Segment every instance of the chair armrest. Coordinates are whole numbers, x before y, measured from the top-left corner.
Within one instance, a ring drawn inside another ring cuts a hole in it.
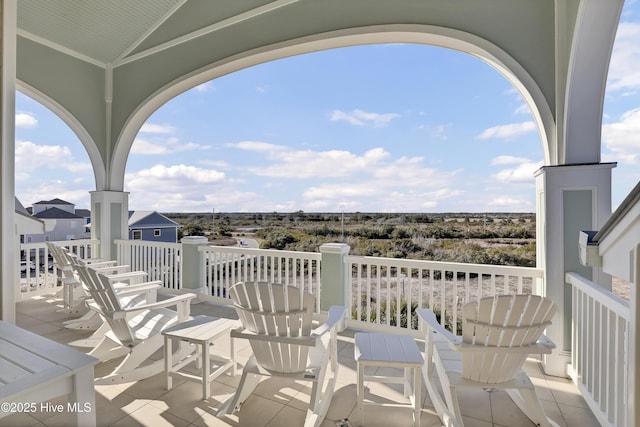
[[[311,332],[311,337],[318,337],[335,328],[340,331],[344,330],[345,326],[345,321],[347,312],[346,307],[342,306],[331,306],[328,312],[328,316],[327,320],[323,324],[316,328]]]
[[[127,273],[131,270],[129,265],[96,265],[91,264],[89,267],[101,273],[106,274],[118,274]]]
[[[122,284],[122,286],[116,287],[114,285],[114,289],[118,296],[122,296],[134,294],[139,294],[145,292],[162,288],[162,281],[152,281],[138,284],[130,285],[126,284]]]
[[[263,341],[273,343],[278,343],[300,345],[314,347],[317,341],[320,337],[318,336],[300,336],[296,337],[284,336],[278,336],[258,334],[248,331],[241,327],[242,328],[231,329],[230,334],[231,338],[237,338],[248,339],[254,341]]]
[[[161,301],[125,309],[119,312],[118,312],[122,318],[128,314],[134,314],[140,312],[157,308],[164,308],[172,306],[176,306],[179,310],[178,309],[179,319],[185,317],[189,315],[188,311],[185,316],[180,311],[180,306],[186,303],[188,309],[188,305],[192,299],[198,295],[191,293],[186,293],[169,298]]]
[[[438,333],[453,345],[458,346],[462,340],[447,330],[438,322],[436,317],[432,310],[424,308],[421,308],[416,310],[420,319],[430,330]]]
[[[554,342],[550,340],[545,334],[541,335],[537,343],[537,344],[545,347],[549,349],[549,350],[557,348]]]
[[[113,283],[123,281],[128,281],[132,284],[137,283],[147,277],[147,273],[143,271],[134,271],[132,272],[123,273],[115,274],[105,274],[109,279]]]

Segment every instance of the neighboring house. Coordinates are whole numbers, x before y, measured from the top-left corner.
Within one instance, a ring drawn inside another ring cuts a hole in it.
[[[27,234],[45,233],[45,225],[44,221],[34,218],[16,197],[15,200],[15,221],[17,233],[21,239],[21,244],[24,235]]]
[[[130,240],[139,240],[176,243],[178,240],[178,228],[182,226],[178,223],[155,211],[130,211],[128,227]]]
[[[29,209],[32,217],[45,223],[45,229],[44,233],[34,234],[25,234],[23,241],[26,243],[35,243],[49,241],[59,241],[91,238],[87,228],[87,219],[85,215],[89,211],[85,209],[76,210],[75,205],[57,198],[47,201],[41,201],[33,204],[31,209]]]

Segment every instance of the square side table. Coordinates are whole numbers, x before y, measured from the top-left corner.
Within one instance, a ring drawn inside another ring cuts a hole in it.
[[[177,324],[163,331],[165,350],[165,371],[168,391],[172,388],[172,378],[175,376],[202,383],[202,389],[203,401],[210,396],[210,382],[231,367],[231,375],[235,377],[235,356],[234,341],[230,337],[230,353],[229,358],[210,354],[210,347],[213,340],[224,334],[229,334],[230,329],[240,326],[237,320],[204,316],[196,316],[191,320]],[[196,345],[196,351],[181,360],[173,361],[171,340],[181,341]],[[196,367],[201,370],[201,376],[179,371],[193,361],[196,363]],[[211,373],[211,360],[215,361],[218,367]]]
[[[357,364],[357,409],[360,419],[361,425],[364,425],[364,405],[388,406],[397,407],[409,407],[413,409],[414,426],[420,426],[421,404],[421,370],[424,360],[414,340],[410,336],[379,333],[355,333],[355,342],[354,351]],[[404,393],[410,400],[410,404],[400,403],[387,404],[364,401],[364,381],[404,384]],[[401,377],[374,375],[364,375],[365,366],[403,368],[405,374]]]

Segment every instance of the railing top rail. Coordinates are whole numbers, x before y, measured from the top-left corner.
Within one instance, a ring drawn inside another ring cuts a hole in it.
[[[158,247],[169,247],[173,248],[174,247],[179,248],[182,246],[181,243],[167,242],[150,241],[140,240],[116,239],[113,241],[117,244],[125,244],[141,246]]]
[[[209,245],[201,245],[197,249],[202,252],[213,252],[211,251],[234,253],[243,254],[247,253],[260,254],[269,254],[276,255],[280,257],[295,258],[304,258],[321,260],[322,255],[318,252],[287,251],[274,249],[263,249],[242,247]]]
[[[345,263],[354,263],[383,265],[389,265],[412,268],[427,268],[439,270],[456,271],[461,272],[495,274],[524,275],[535,278],[543,278],[543,270],[538,268],[482,264],[462,263],[422,260],[390,258],[365,256],[348,255],[344,257]]]
[[[94,239],[78,239],[76,240],[50,241],[51,243],[64,246],[75,245],[81,245],[98,244],[100,240]],[[21,247],[25,248],[34,247],[45,247],[47,242],[30,242],[28,243],[20,243]]]
[[[629,302],[598,285],[586,278],[574,272],[568,272],[565,276],[566,282],[574,286],[589,296],[596,300],[628,321],[630,320],[630,307]]]

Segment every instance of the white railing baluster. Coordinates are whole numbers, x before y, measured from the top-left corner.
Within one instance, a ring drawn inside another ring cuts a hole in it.
[[[581,392],[591,410],[602,425],[626,425],[626,402],[628,394],[628,362],[626,356],[630,315],[629,303],[587,279],[575,273],[566,273],[566,280],[572,287],[572,353],[569,374]]]

